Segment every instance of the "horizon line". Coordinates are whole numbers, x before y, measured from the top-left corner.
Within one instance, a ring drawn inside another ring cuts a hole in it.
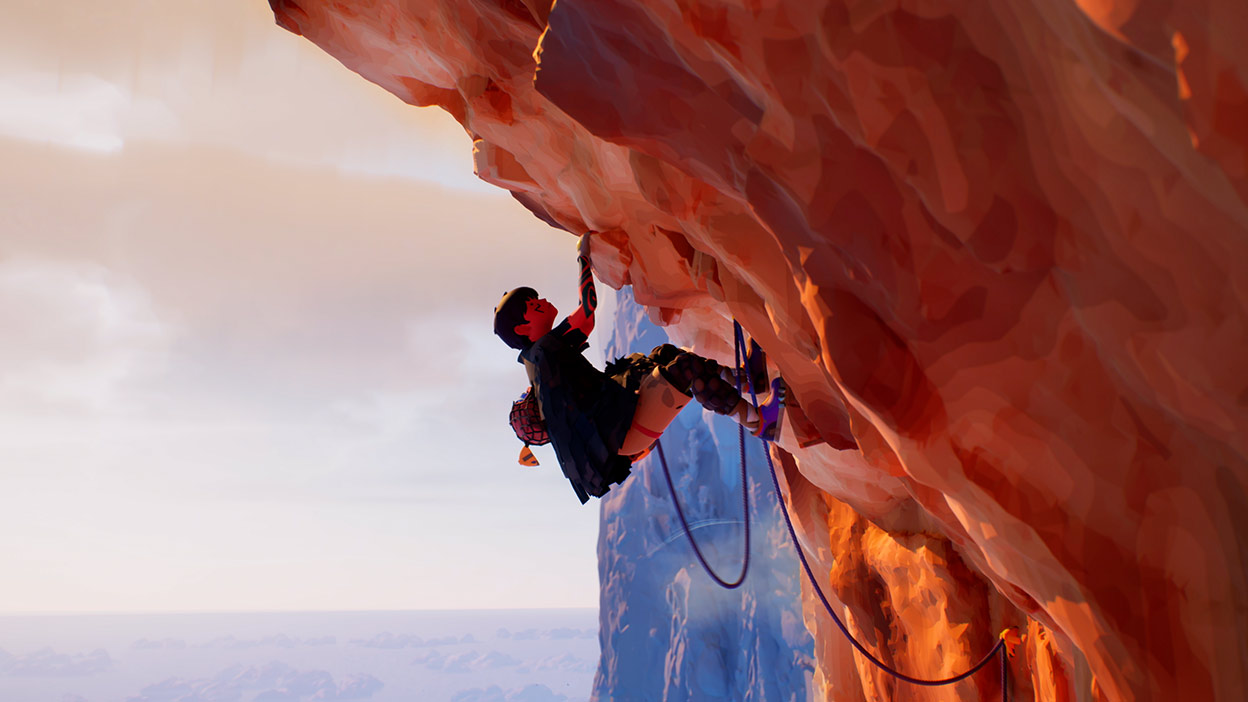
[[[348,614],[401,614],[424,613],[463,613],[569,611],[598,611],[599,607],[516,607],[510,608],[487,607],[483,608],[389,609],[338,609],[316,610],[169,610],[147,611],[50,611],[10,612],[0,611],[0,618],[41,617],[58,617],[157,616],[248,615],[281,615],[310,614],[323,615]]]

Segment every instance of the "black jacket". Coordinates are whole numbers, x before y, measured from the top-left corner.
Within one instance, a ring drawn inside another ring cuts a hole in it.
[[[631,460],[617,453],[630,427],[637,402],[637,395],[618,380],[595,368],[581,353],[588,345],[586,336],[565,320],[519,355],[519,360],[525,364],[562,471],[571,483],[581,503],[587,502],[589,494],[599,498],[609,490],[610,485],[622,482],[630,473]]]

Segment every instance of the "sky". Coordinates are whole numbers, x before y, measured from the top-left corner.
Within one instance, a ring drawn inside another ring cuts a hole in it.
[[[506,413],[527,382],[514,354],[491,333],[491,310],[505,290],[527,283],[569,312],[575,298],[575,243],[472,174],[470,139],[445,112],[410,107],[354,74],[307,41],[277,27],[264,0],[3,1],[0,5],[0,613],[283,611],[596,607],[597,503],[580,506],[548,447],[535,448],[541,467],[521,468]],[[591,359],[606,343],[592,337]]]

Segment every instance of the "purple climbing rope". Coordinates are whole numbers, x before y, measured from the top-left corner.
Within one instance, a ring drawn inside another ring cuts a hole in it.
[[[1000,657],[1001,663],[1001,678],[1002,702],[1008,702],[1008,656],[1002,653]],[[1002,644],[1005,642],[1002,639]]]
[[[994,657],[1000,655],[1000,677],[1003,702],[1008,702],[1008,659],[1004,652],[1005,640],[1001,637],[997,643],[979,662],[963,673],[947,678],[932,680],[909,676],[885,664],[858,642],[835,611],[818,583],[800,544],[783,496],[770,450],[770,441],[764,439],[764,452],[779,505],[799,560],[814,590],[825,609],[852,646],[874,665],[895,678],[912,684],[931,687],[949,685],[966,679],[983,669]],[[743,426],[739,426],[739,435],[745,533],[745,547],[741,575],[734,581],[728,582],[716,574],[703,555],[690,529],[676,494],[661,442],[655,441],[665,478],[683,528],[696,556],[706,573],[721,587],[732,590],[743,584],[749,567],[750,543],[750,527],[747,472]],[[739,323],[734,321],[734,351],[737,374],[737,390],[741,390],[741,377],[745,371],[741,358],[745,352],[744,333]],[[756,408],[758,404],[757,390],[751,382],[750,386],[751,400]]]
[[[890,667],[878,659],[856,640],[834,610],[818,583],[800,545],[783,497],[769,447],[766,456],[773,483],[787,527],[804,570],[818,597],[829,614],[848,640],[859,652],[876,666],[897,678],[910,683],[923,686],[942,686],[958,682],[967,678],[979,671],[1004,649],[1005,639],[999,639],[996,645],[974,666],[965,672],[952,677],[935,680],[922,679],[907,675]],[[1005,682],[1007,673],[1006,660],[1002,655],[1003,700],[1007,699]]]
[[[854,648],[878,668],[900,680],[920,686],[944,686],[964,680],[981,670],[995,657],[1000,655],[1000,677],[1003,702],[1008,702],[1008,657],[1004,654],[1005,640],[1001,637],[995,646],[977,663],[965,672],[951,677],[933,680],[913,677],[892,668],[877,658],[855,638],[835,611],[818,583],[800,544],[783,496],[770,450],[770,441],[762,438],[766,459],[777,499],[789,533],[801,564],[814,590],[825,609]],[[712,580],[725,589],[735,589],[743,584],[748,573],[750,552],[750,524],[744,426],[738,426],[739,438],[744,520],[744,551],[742,571],[736,580],[729,582],[715,573],[704,556],[693,535],[676,494],[661,442],[655,441],[665,479],[683,529],[701,566]],[[745,370],[742,361],[745,350],[744,334],[740,324],[734,321],[734,353],[737,372],[737,391],[742,391],[741,379]],[[758,404],[757,390],[751,382],[750,386],[751,400],[756,408]]]
[[[750,561],[750,519],[744,427],[738,425],[739,439],[743,512],[744,518],[744,551],[740,576],[732,581],[727,581],[716,573],[705,558],[692,533],[676,493],[660,439],[655,441],[665,479],[680,522],[697,559],[708,576],[721,587],[727,589],[736,589],[744,583],[748,572]],[[744,338],[742,328],[736,323],[735,328],[735,366],[738,370],[736,387],[739,395],[742,388],[741,381],[742,356],[744,347]]]

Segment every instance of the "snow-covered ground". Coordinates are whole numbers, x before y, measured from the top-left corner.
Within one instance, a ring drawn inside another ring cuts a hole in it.
[[[371,702],[580,702],[588,699],[599,653],[596,610],[499,611],[54,616],[0,617],[0,702],[304,702],[310,700],[367,700]]]

